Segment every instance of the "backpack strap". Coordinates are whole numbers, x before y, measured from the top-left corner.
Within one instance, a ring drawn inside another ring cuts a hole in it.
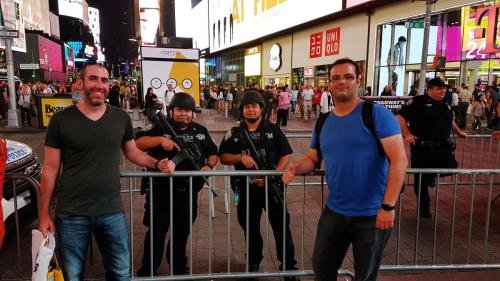
[[[375,139],[376,140],[379,152],[383,155],[385,155],[385,152],[381,143],[376,133],[375,126],[373,118],[373,109],[374,105],[373,101],[369,100],[365,100],[363,103],[362,108],[362,117],[363,125],[368,129]]]
[[[322,160],[323,160],[323,157],[320,144],[320,134],[325,121],[328,116],[330,112],[326,113],[320,113],[315,125],[315,141],[317,149],[318,161],[316,167],[316,169],[320,169]]]

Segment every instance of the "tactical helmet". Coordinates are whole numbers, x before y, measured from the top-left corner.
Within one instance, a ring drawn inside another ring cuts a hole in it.
[[[259,92],[252,90],[248,91],[246,91],[243,95],[240,101],[239,108],[242,109],[244,105],[249,104],[257,103],[261,105],[262,108],[265,108],[265,104],[264,100],[262,96]]]
[[[194,110],[195,112],[196,108],[194,99],[190,94],[182,92],[178,92],[180,93],[175,93],[173,97],[169,106],[169,108],[174,109],[172,108],[177,107]]]

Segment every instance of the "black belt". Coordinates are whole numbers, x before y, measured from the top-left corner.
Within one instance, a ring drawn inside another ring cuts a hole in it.
[[[432,147],[443,146],[447,146],[451,144],[451,140],[449,139],[445,139],[447,140],[435,141],[431,141],[425,140],[427,141],[421,140],[416,140],[415,145],[420,146]]]

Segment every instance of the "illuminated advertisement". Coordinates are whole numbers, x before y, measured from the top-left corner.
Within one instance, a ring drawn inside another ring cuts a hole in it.
[[[75,69],[75,57],[73,48],[66,44],[64,44],[64,55],[66,63],[67,72],[73,72]]]
[[[40,69],[48,69],[49,71],[60,72],[64,72],[63,68],[62,57],[62,51],[60,45],[42,36],[38,36],[38,41],[39,47],[38,47],[40,62]]]
[[[244,65],[244,74],[246,77],[251,76],[257,76],[261,75],[261,49],[260,45],[255,47],[249,48],[245,50]]]
[[[372,0],[347,0],[346,3],[346,8],[348,8],[358,5],[363,4],[363,3],[371,1]]]
[[[342,9],[342,1],[322,0],[311,0],[307,1],[299,0],[276,0],[272,1],[256,0],[236,0],[232,1],[222,0],[213,0],[209,2],[209,39],[210,51],[214,52],[259,38],[339,11]]]
[[[143,47],[144,46],[152,46],[156,45],[156,35],[157,35],[160,22],[160,16],[159,5],[158,0],[139,0],[140,21],[141,37]]]
[[[85,0],[58,0],[59,14],[60,15],[68,16],[82,20],[83,22],[88,24],[88,5]]]
[[[500,49],[499,47],[500,39],[497,35],[498,27],[497,28],[498,22],[497,22],[500,5],[494,5],[490,6],[468,7],[462,8],[462,24],[463,30],[462,51],[463,59],[467,60],[484,59],[492,57],[499,57]]]
[[[23,2],[22,0],[0,0],[1,7],[5,26],[8,29],[13,30],[17,30],[19,33],[19,37],[12,39],[12,50],[14,51],[26,53],[26,47],[25,28],[23,22],[16,18],[16,14],[18,15],[22,12]],[[5,48],[4,40],[0,40],[0,48]]]
[[[45,34],[50,34],[49,8],[49,0],[23,0],[23,16],[25,28],[31,30],[42,30]]]
[[[55,113],[68,107],[74,104],[71,97],[64,98],[42,97],[40,100],[40,109],[39,116],[42,116],[42,127],[47,127],[51,118],[54,114]]]
[[[184,92],[190,94],[194,97],[196,104],[200,104],[199,93],[199,49],[193,49],[160,48],[148,47],[141,47],[141,64],[143,88],[144,97],[148,88],[152,87],[155,94],[163,101],[165,97],[164,93],[167,89],[167,85],[170,84],[175,92]]]

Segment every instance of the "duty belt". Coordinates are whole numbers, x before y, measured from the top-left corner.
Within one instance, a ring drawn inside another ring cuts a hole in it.
[[[416,140],[415,145],[421,146],[434,147],[442,146],[446,146],[450,145],[451,141],[450,139],[444,139],[446,140],[436,141],[431,141],[425,140],[427,141],[421,140]]]

